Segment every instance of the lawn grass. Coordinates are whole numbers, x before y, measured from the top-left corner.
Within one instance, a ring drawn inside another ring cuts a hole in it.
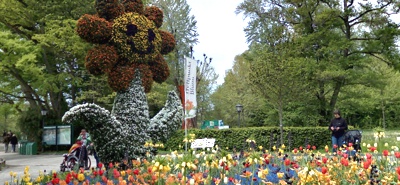
[[[400,134],[400,130],[386,130],[384,131],[385,135],[383,138],[377,139],[374,136],[375,131],[373,130],[362,130],[362,136],[361,143],[363,144],[362,148],[362,152],[365,152],[369,149],[366,147],[369,143],[370,146],[374,146],[375,142],[377,144],[379,149],[386,149],[391,150],[391,147],[394,146],[400,146]],[[387,147],[381,145],[385,145],[386,142],[387,143]],[[398,138],[399,136],[399,139],[396,138]]]

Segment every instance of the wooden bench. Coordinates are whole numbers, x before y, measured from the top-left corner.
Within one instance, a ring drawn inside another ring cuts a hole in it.
[[[195,139],[191,144],[191,149],[197,149],[201,148],[202,149],[209,148],[213,148],[215,144],[215,139],[213,138],[206,138],[202,139]]]

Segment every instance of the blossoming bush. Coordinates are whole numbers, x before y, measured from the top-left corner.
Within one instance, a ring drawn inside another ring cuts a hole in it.
[[[129,83],[133,80],[136,69],[140,71],[142,75],[142,83],[145,87],[145,92],[150,92],[151,87],[153,80],[159,83],[164,82],[169,75],[166,60],[160,60],[160,54],[167,54],[175,48],[176,43],[173,35],[166,31],[159,30],[163,21],[163,12],[156,6],[145,7],[141,0],[126,0],[122,1],[114,0],[96,0],[95,7],[98,14],[92,15],[85,14],[78,20],[77,27],[77,32],[80,37],[86,41],[98,45],[89,52],[86,61],[86,67],[91,74],[97,75],[104,74],[108,76],[108,82],[113,90],[118,91],[127,90]],[[162,77],[160,79],[159,71]]]
[[[11,182],[15,184],[90,184],[102,185],[123,184],[157,184],[161,185],[186,184],[209,184],[213,185],[222,184],[232,185],[241,184],[251,185],[262,184],[363,184],[400,184],[400,153],[397,146],[390,147],[386,146],[383,151],[377,151],[375,147],[370,147],[368,153],[353,155],[347,152],[352,150],[351,143],[334,154],[327,152],[319,152],[312,146],[299,147],[291,151],[285,151],[285,146],[276,147],[271,151],[263,150],[262,145],[240,153],[231,153],[217,147],[202,151],[191,151],[184,153],[174,151],[167,155],[151,157],[129,161],[125,160],[119,163],[111,163],[106,166],[101,165],[97,168],[92,168],[89,172],[81,169],[63,173],[55,172],[48,174],[42,174],[35,179],[30,178],[28,167],[19,179],[14,172],[10,173]],[[327,145],[324,150],[331,151]]]
[[[134,159],[145,156],[149,153],[153,153],[153,149],[144,147],[145,142],[151,140],[155,142],[160,141],[164,141],[179,128],[183,116],[181,104],[179,98],[175,92],[170,92],[166,103],[164,107],[157,115],[150,119],[149,114],[147,100],[141,83],[139,71],[134,81],[132,81],[127,91],[122,91],[118,93],[114,101],[113,109],[111,113],[107,110],[95,104],[89,104],[77,105],[66,112],[62,119],[63,122],[72,124],[77,121],[81,122],[86,129],[90,130],[98,155],[103,162],[115,162],[120,161],[124,158]]]

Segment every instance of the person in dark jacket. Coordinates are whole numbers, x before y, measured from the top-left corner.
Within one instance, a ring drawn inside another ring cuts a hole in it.
[[[334,114],[334,118],[331,121],[329,127],[329,129],[332,133],[332,151],[335,152],[338,150],[336,149],[340,147],[343,145],[345,132],[348,128],[348,126],[346,120],[343,118],[342,118],[339,110],[336,110],[332,113]]]
[[[12,146],[12,152],[16,152],[16,146],[18,143],[18,139],[14,133],[11,137],[10,142]]]

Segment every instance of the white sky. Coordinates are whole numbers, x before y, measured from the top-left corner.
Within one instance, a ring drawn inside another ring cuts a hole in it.
[[[236,7],[244,0],[187,0],[188,5],[191,7],[190,15],[194,15],[197,22],[197,30],[199,34],[198,38],[199,43],[193,47],[193,55],[196,60],[203,60],[203,54],[205,54],[213,59],[211,63],[219,77],[216,83],[220,85],[224,82],[225,71],[232,68],[234,57],[243,53],[248,47],[246,41],[245,34],[243,30],[247,25],[242,14],[236,15],[235,12]]]

